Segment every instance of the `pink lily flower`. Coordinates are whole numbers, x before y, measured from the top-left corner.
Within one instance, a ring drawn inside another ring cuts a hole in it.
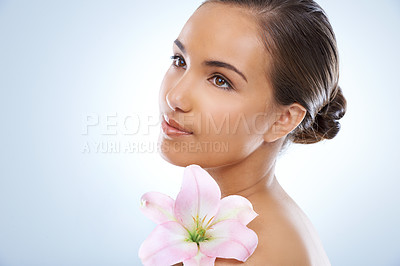
[[[185,168],[182,186],[175,201],[168,196],[157,192],[148,192],[142,196],[142,212],[149,218],[158,224],[141,246],[139,250],[139,256],[143,264],[155,266],[164,265],[171,265],[181,262],[186,266],[197,265],[214,265],[216,257],[237,259],[244,262],[252,255],[258,244],[258,238],[255,232],[246,226],[251,221],[258,215],[253,209],[252,204],[246,198],[236,195],[227,196],[221,199],[221,191],[215,180],[203,169],[197,165],[190,165]]]

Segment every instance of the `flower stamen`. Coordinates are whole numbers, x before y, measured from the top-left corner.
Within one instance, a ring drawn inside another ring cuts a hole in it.
[[[206,234],[207,229],[209,229],[209,227],[203,225],[206,220],[206,216],[202,218],[197,215],[196,218],[193,215],[192,218],[194,222],[195,226],[195,227],[193,231],[188,231],[189,233],[189,237],[188,241],[190,241],[194,242],[198,244],[201,242],[202,242],[206,241],[210,239]],[[207,225],[211,222],[209,221],[208,220]]]

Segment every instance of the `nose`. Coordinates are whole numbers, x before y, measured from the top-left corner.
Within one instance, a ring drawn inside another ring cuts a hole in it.
[[[166,101],[170,109],[174,110],[172,111],[189,112],[192,108],[190,85],[193,86],[193,84],[191,85],[189,80],[184,76],[179,80],[178,80],[176,84],[167,92],[166,97]]]

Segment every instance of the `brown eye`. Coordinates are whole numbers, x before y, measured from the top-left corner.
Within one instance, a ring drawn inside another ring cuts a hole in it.
[[[216,75],[211,79],[215,81],[213,82],[217,87],[228,90],[232,90],[233,88],[229,82],[224,78],[222,76]]]
[[[172,58],[170,59],[173,59],[173,63],[172,64],[177,67],[183,67],[183,69],[186,65],[185,61],[184,60],[181,56],[175,55],[170,57]]]
[[[223,78],[219,77],[216,77],[215,81],[216,85],[221,86],[223,86],[226,82]]]

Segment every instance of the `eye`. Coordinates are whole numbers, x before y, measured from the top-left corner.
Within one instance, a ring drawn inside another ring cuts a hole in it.
[[[222,76],[220,75],[214,75],[211,79],[215,81],[213,83],[218,87],[227,90],[232,90],[234,89],[230,82]]]
[[[181,56],[177,55],[174,55],[169,58],[173,59],[173,63],[172,61],[173,66],[177,67],[181,67],[185,68],[186,66],[186,64],[184,60]]]
[[[230,81],[222,76],[222,75],[219,74],[214,76],[210,78],[215,81],[212,82],[218,87],[222,89],[229,90],[234,90],[233,86],[232,86]],[[172,65],[177,68],[183,67],[181,68],[186,69],[186,63],[184,59],[179,55],[174,55],[170,57],[173,60]]]

